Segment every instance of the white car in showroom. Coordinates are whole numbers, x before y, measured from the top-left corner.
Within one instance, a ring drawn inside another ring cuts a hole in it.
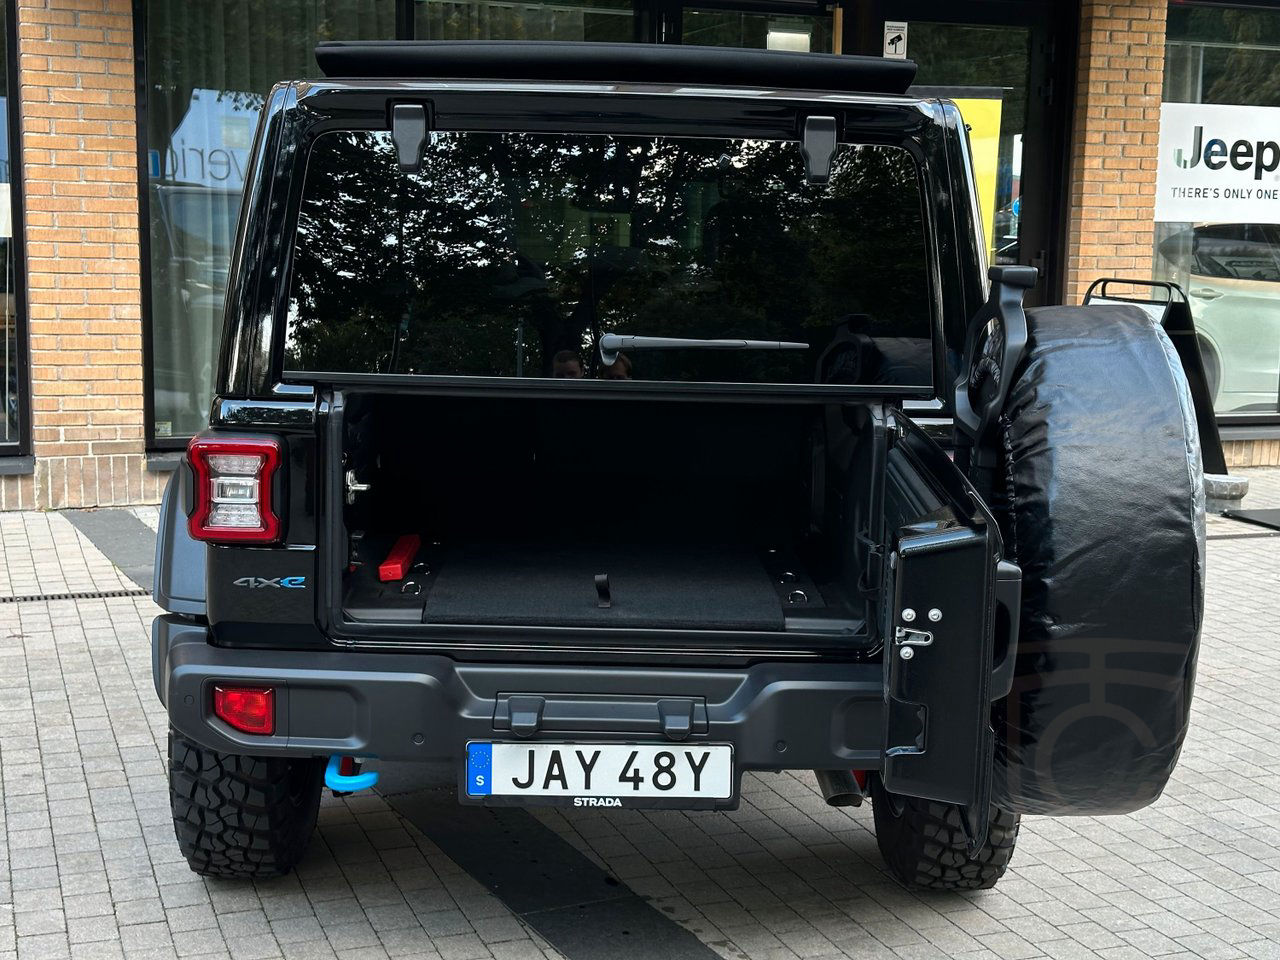
[[[1211,223],[1192,226],[1172,234],[1157,245],[1161,256],[1175,268],[1188,296],[1202,351],[1210,394],[1218,413],[1276,412],[1280,395],[1280,226],[1267,224],[1229,224]]]

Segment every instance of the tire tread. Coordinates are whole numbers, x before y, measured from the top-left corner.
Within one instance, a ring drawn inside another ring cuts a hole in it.
[[[979,890],[992,888],[1004,874],[1012,858],[1020,825],[1020,815],[992,808],[987,841],[972,858],[967,851],[967,842],[958,807],[953,804],[910,797],[894,797],[903,810],[897,817],[890,808],[890,800],[884,788],[877,783],[872,789],[877,841],[882,855],[892,874],[908,886],[940,890]]]
[[[203,876],[247,879],[273,877],[288,873],[302,857],[316,822],[321,786],[322,760],[224,754],[199,745],[170,730],[168,751],[171,805],[177,843],[194,872]]]

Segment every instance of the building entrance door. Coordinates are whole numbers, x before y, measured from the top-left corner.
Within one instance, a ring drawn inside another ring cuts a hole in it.
[[[1074,23],[1053,5],[992,0],[958,4],[927,0],[851,0],[844,17],[844,51],[880,56],[884,51],[887,22],[906,23],[906,56],[919,64],[914,92],[956,100],[969,127],[989,255],[993,264],[1025,264],[1039,267],[1043,280],[1028,298],[1028,302],[1061,302],[1067,197],[1065,191],[1067,108],[1069,79],[1058,79],[1074,55]]]

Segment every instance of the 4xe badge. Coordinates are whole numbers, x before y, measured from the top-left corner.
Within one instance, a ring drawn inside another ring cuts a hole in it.
[[[253,577],[244,577],[234,580],[233,584],[238,586],[247,587],[251,589],[272,588],[303,589],[306,585],[306,576],[289,576],[275,578]]]

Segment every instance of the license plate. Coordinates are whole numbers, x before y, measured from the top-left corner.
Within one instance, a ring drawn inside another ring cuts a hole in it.
[[[466,792],[469,798],[500,797],[563,798],[577,805],[629,805],[628,798],[648,802],[671,800],[729,800],[734,792],[732,745],[693,745],[470,742],[467,746]]]

